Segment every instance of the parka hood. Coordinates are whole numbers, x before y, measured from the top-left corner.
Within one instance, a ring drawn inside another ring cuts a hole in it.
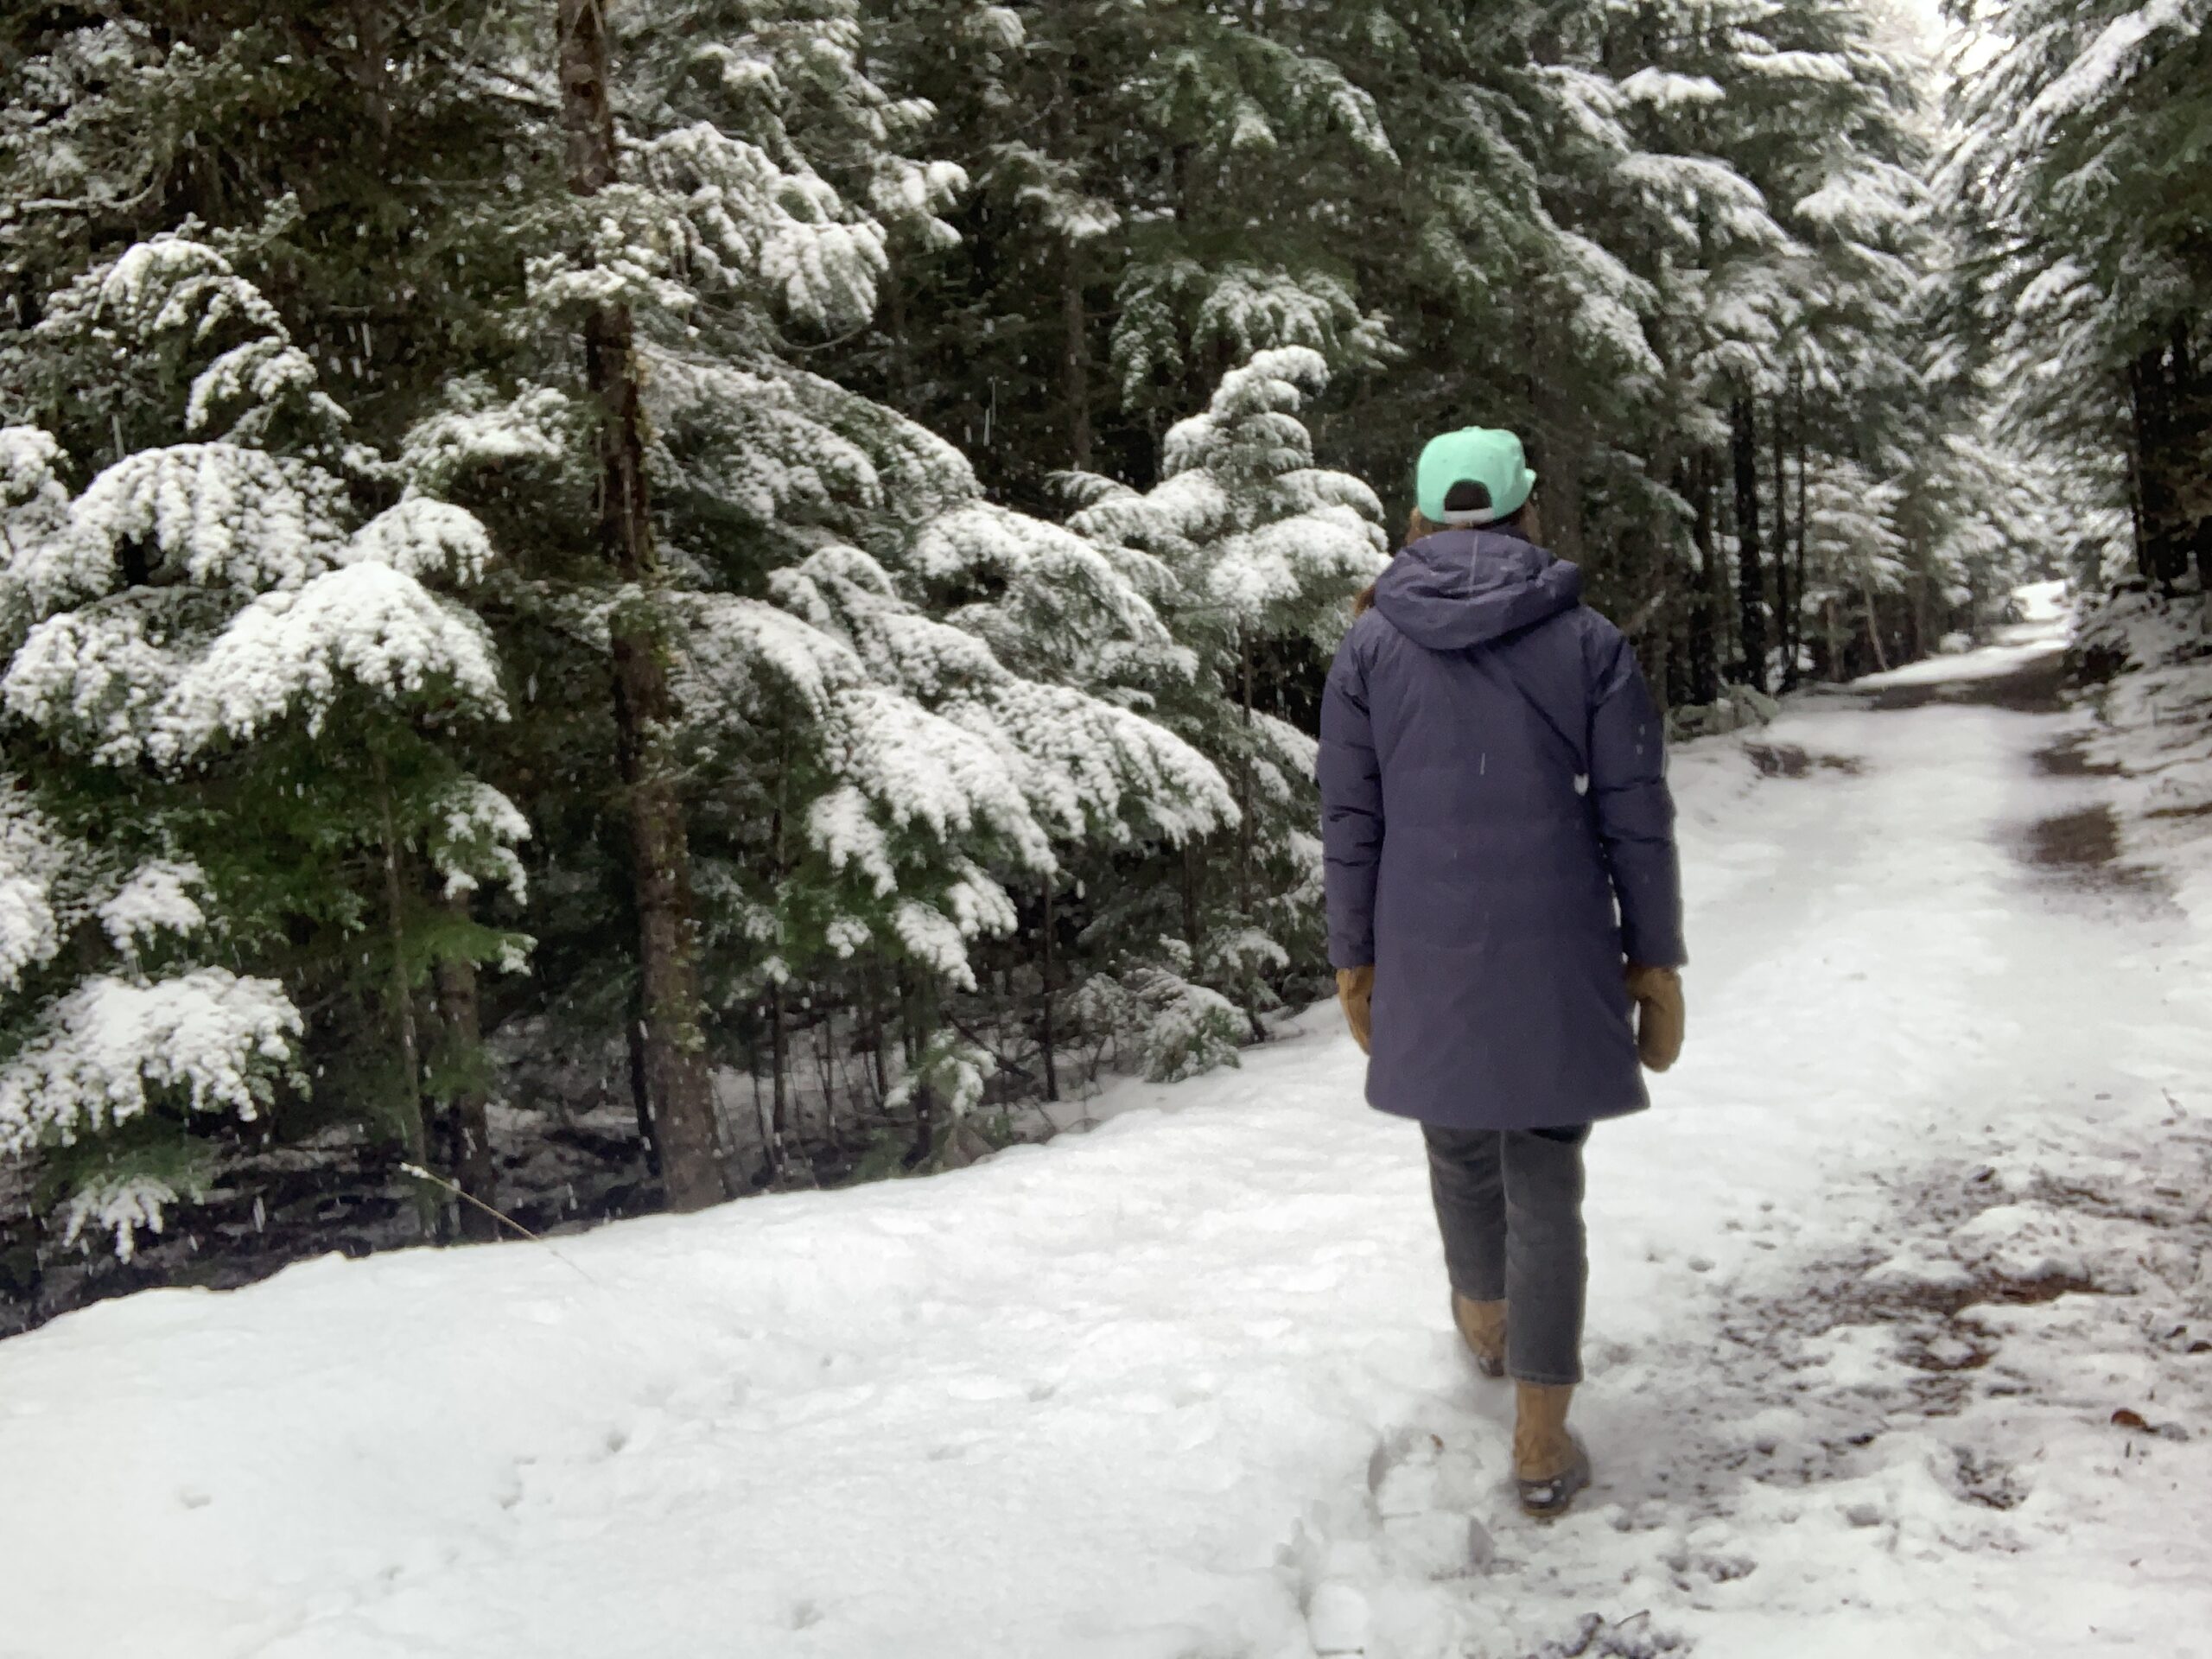
[[[1509,531],[1454,531],[1430,536],[1402,550],[1376,583],[1375,608],[1408,638],[1427,649],[1452,652],[1489,642],[1575,607],[1581,601],[1581,570]]]

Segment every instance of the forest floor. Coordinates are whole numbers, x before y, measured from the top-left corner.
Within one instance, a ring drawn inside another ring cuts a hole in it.
[[[2107,725],[2059,696],[2056,624],[2045,620],[1998,648],[1797,701],[1777,726],[1678,756],[1693,952],[1690,1049],[1644,1117],[1601,1128],[1591,1143],[1589,1380],[1577,1409],[1599,1478],[1572,1516],[1546,1528],[1521,1518],[1505,1486],[1510,1391],[1473,1376],[1451,1332],[1416,1130],[1360,1106],[1360,1057],[1322,1008],[1231,1073],[1113,1096],[1099,1128],[932,1179],[771,1198],[531,1245],[311,1262],[236,1294],[157,1290],[94,1306],[0,1345],[0,1655],[591,1659],[1140,1659],[1627,1656],[2212,1655],[2212,854],[2201,802],[2172,792],[2202,771],[2202,704]],[[2171,681],[2175,700],[2212,690],[2210,671]]]

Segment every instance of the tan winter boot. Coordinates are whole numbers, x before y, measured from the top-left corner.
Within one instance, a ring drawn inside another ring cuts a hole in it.
[[[1474,1301],[1454,1292],[1452,1298],[1454,1322],[1483,1376],[1497,1379],[1504,1376],[1508,1305],[1505,1300]]]
[[[1592,1467],[1585,1449],[1566,1427],[1573,1387],[1516,1382],[1516,1421],[1513,1445],[1516,1484],[1523,1512],[1540,1520],[1553,1518],[1565,1512],[1576,1495],[1592,1482]]]

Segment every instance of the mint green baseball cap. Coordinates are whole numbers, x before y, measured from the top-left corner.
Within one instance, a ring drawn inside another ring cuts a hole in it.
[[[1451,527],[1480,526],[1510,517],[1528,501],[1538,480],[1527,465],[1522,440],[1510,430],[1471,427],[1434,437],[1422,450],[1417,467],[1416,493],[1419,512],[1433,524]]]

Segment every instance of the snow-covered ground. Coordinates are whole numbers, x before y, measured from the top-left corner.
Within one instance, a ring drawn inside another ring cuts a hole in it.
[[[1600,1481],[1572,1516],[1547,1529],[1521,1519],[1504,1485],[1509,1393],[1471,1375],[1450,1332],[1416,1130],[1359,1105],[1360,1058],[1325,1008],[1236,1072],[1123,1096],[1103,1127],[936,1179],[766,1198],[561,1242],[309,1263],[239,1294],[144,1293],[0,1344],[0,1656],[826,1659],[1385,1659],[1677,1652],[1735,1656],[2212,1654],[2211,917],[2197,839],[2126,864],[2063,828],[2101,812],[2112,779],[2056,762],[2088,721],[2014,694],[2057,647],[2047,619],[2000,649],[1909,676],[1927,697],[1810,697],[1773,728],[1679,756],[1694,953],[1690,1050],[1647,1116],[1592,1139],[1590,1380],[1578,1408]]]

